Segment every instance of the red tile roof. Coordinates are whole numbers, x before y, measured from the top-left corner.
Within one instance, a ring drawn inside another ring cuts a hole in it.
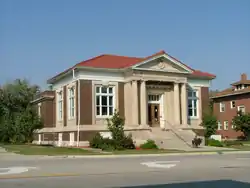
[[[166,54],[167,55],[176,61],[187,67],[189,69],[193,71],[192,76],[197,77],[206,77],[213,78],[217,77],[213,74],[212,74],[198,70],[193,69],[186,65],[181,62],[175,58],[171,56],[164,51],[160,51],[160,52],[154,54],[150,56],[142,58],[136,57],[131,57],[115,55],[106,54],[95,57],[81,62],[77,64],[73,67],[63,72],[52,78],[53,79],[65,73],[74,68],[79,67],[101,68],[104,69],[119,69],[128,68],[134,65],[138,64],[142,62],[150,59],[157,56]]]
[[[249,93],[250,91],[250,87],[242,89],[238,90],[234,90],[233,88],[228,88],[220,92],[216,93],[216,95],[211,98],[217,98],[229,96],[234,95],[238,95],[246,93]]]

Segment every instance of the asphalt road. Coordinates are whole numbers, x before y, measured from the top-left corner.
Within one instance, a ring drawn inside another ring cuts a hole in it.
[[[162,187],[171,188],[181,188],[185,187],[200,188],[215,188],[219,187],[236,188],[250,188],[250,154],[230,154],[226,155],[189,156],[147,157],[125,158],[119,158],[99,159],[95,158],[91,159],[50,159],[38,160],[30,158],[29,160],[18,159],[6,160],[0,160],[0,188],[41,188],[46,187],[57,188],[91,188],[120,187],[136,188],[145,187],[158,188]],[[11,168],[13,172],[4,169],[10,167],[25,167],[24,169],[30,167],[28,171],[22,173],[16,169]]]

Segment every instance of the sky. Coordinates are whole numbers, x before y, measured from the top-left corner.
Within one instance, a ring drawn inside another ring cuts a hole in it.
[[[218,77],[212,82],[212,89],[223,89],[227,87],[233,82],[240,80],[240,73],[247,73],[250,80],[250,0],[152,0],[24,0],[0,0],[0,84],[19,78],[24,78],[46,89],[46,80],[52,77],[79,62],[101,54],[112,54],[143,57],[151,55],[161,50],[165,51],[193,68],[212,73]]]

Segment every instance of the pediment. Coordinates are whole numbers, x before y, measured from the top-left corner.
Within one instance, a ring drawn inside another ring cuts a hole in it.
[[[189,73],[190,71],[185,67],[179,65],[166,58],[161,58],[154,59],[145,63],[141,64],[140,63],[137,67],[136,65],[136,69],[150,70],[161,71],[171,72],[184,73]]]

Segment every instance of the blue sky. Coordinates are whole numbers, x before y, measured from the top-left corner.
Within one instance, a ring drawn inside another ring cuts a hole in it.
[[[0,84],[16,78],[25,78],[44,87],[47,79],[82,60],[105,53],[133,56],[148,56],[160,50],[164,50],[193,68],[213,73],[218,76],[213,82],[212,89],[221,89],[227,87],[230,83],[239,79],[241,73],[245,72],[250,75],[250,0],[211,0],[207,1],[191,0],[90,0],[0,0]]]

